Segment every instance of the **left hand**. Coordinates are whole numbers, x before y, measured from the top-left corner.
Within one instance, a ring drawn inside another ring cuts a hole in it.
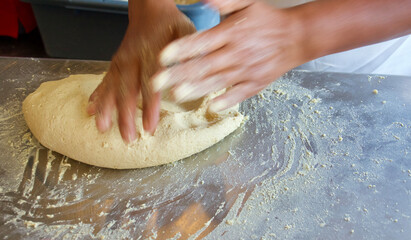
[[[177,101],[189,101],[200,97],[223,88],[228,88],[227,92],[214,99],[209,108],[215,112],[228,108],[256,94],[273,81],[292,68],[305,62],[301,44],[300,24],[292,16],[291,11],[276,9],[262,2],[249,0],[237,1],[209,0],[210,3],[226,13],[232,13],[219,25],[207,31],[188,36],[169,44],[160,54],[161,65],[170,67],[156,74],[153,80],[154,90],[160,91],[171,87],[171,93]]]

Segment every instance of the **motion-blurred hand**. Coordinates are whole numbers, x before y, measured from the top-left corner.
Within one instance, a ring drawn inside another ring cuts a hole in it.
[[[126,142],[131,142],[136,138],[135,119],[136,107],[138,98],[142,96],[143,102],[143,125],[145,130],[153,134],[159,118],[160,97],[160,93],[154,93],[150,79],[155,72],[159,70],[158,57],[160,50],[170,42],[185,35],[195,32],[195,29],[190,20],[181,13],[176,7],[173,1],[167,0],[168,6],[162,5],[150,0],[129,1],[129,25],[123,40],[118,50],[113,57],[108,71],[102,82],[93,93],[90,97],[87,112],[91,115],[95,114],[96,124],[99,131],[104,132],[111,128],[112,122],[112,114],[117,108],[118,116],[118,122],[121,135]]]
[[[270,83],[292,68],[304,63],[300,40],[299,25],[291,16],[287,10],[276,9],[260,1],[244,0],[207,0],[224,13],[232,13],[221,24],[210,30],[185,37],[170,44],[163,50],[160,56],[162,66],[170,66],[165,70],[161,71],[156,74],[153,80],[154,88],[157,92],[171,87],[171,93],[177,101],[186,101],[195,99],[222,88],[228,88],[227,92],[216,98],[210,106],[210,111],[219,111],[234,105],[256,94]]]

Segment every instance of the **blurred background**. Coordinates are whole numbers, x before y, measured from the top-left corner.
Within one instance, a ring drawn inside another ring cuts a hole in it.
[[[0,56],[27,57],[45,58],[49,57],[58,58],[91,59],[98,60],[109,60],[121,41],[127,25],[127,0],[0,0]],[[307,2],[303,0],[268,0],[266,1],[278,7],[285,7]],[[208,14],[208,23],[212,20]]]
[[[103,60],[109,60],[120,44],[128,24],[128,0],[0,0],[0,56],[76,59]],[[296,68],[310,71],[325,72],[336,72],[374,74],[383,74],[411,76],[410,58],[411,54],[411,34],[387,41],[339,53],[332,54],[313,60]],[[220,19],[218,12],[205,5],[199,0],[174,0],[178,8],[192,20],[196,26],[197,30],[209,29],[219,23]],[[269,4],[280,8],[284,8],[308,2],[311,0],[264,0]]]

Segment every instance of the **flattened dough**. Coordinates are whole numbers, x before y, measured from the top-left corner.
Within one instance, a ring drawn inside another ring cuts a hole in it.
[[[164,164],[179,160],[206,149],[219,141],[239,127],[243,119],[243,115],[238,112],[238,106],[217,114],[211,114],[207,112],[207,105],[213,96],[209,96],[194,102],[178,105],[163,100],[159,124],[154,136],[144,133],[142,125],[142,110],[138,107],[136,115],[137,140],[127,145],[123,142],[117,125],[116,116],[113,116],[113,127],[105,133],[99,133],[96,127],[94,116],[88,116],[86,109],[89,97],[92,92],[102,80],[103,75],[73,75],[65,79],[56,81],[45,82],[34,92],[27,97],[23,103],[23,111],[25,119],[34,136],[46,147],[81,162],[102,167],[120,169],[142,168]]]

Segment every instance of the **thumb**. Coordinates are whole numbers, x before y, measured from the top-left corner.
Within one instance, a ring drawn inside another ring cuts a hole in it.
[[[256,1],[257,0],[207,0],[205,1],[214,7],[214,8],[218,9],[221,15],[224,15],[232,13],[243,9],[247,7]]]
[[[188,35],[192,34],[196,32],[196,29],[194,25],[188,17],[182,14],[182,18],[181,22],[178,22],[175,27],[176,35],[176,37],[177,39],[185,36]],[[175,40],[174,38],[173,40]]]

